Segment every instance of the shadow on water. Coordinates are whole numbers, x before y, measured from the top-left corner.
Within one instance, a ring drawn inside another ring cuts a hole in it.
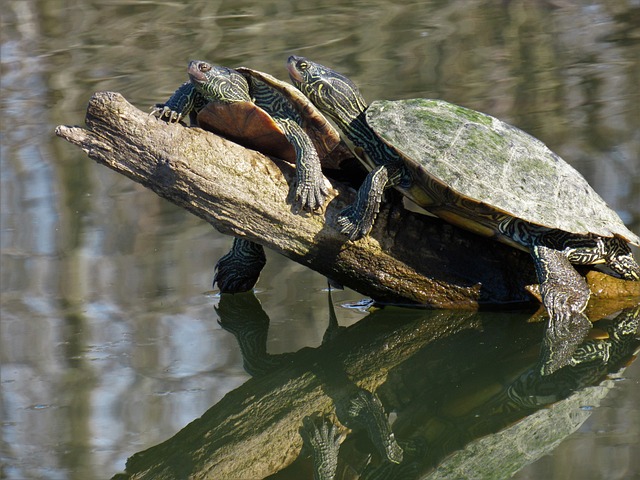
[[[529,313],[430,311],[391,307],[373,311],[367,318],[347,328],[338,326],[329,291],[330,312],[329,324],[320,347],[273,355],[266,350],[270,319],[253,293],[221,296],[216,309],[222,327],[235,335],[247,370],[253,377],[167,441],[130,457],[125,472],[113,478],[185,478],[190,475],[206,478],[310,478],[319,461],[329,462],[328,471],[337,470],[336,478],[466,478],[471,471],[477,478],[507,477],[552,450],[586,420],[612,387],[614,375],[633,361],[640,345],[638,334],[640,307],[626,309],[599,321],[589,333],[550,374],[543,370],[556,347],[545,332],[545,322],[534,321]]]

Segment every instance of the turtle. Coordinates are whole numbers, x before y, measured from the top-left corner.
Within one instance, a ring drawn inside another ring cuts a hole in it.
[[[191,60],[186,68],[191,81],[183,83],[165,103],[157,103],[150,114],[171,123],[181,122],[188,117],[191,123],[218,134],[244,146],[287,161],[296,165],[296,181],[293,187],[295,208],[312,211],[320,209],[324,204],[328,190],[326,181],[321,170],[321,159],[327,168],[336,170],[352,156],[337,131],[308,99],[294,87],[266,73],[244,67],[234,69],[199,60]],[[252,289],[266,261],[263,247],[243,238],[235,237],[231,250],[217,262],[213,284],[217,284],[222,292],[233,293]]]
[[[335,122],[350,141],[367,154],[363,160],[370,172],[358,191],[355,202],[338,215],[337,228],[351,240],[358,240],[370,232],[380,207],[384,189],[392,186],[429,212],[457,226],[497,240],[530,253],[533,259],[543,303],[550,317],[549,327],[562,331],[571,317],[584,311],[591,292],[583,277],[575,270],[574,265],[605,264],[613,274],[628,280],[640,281],[640,267],[633,257],[630,245],[640,245],[640,238],[628,229],[619,217],[592,188],[581,174],[548,148],[544,143],[521,130],[489,115],[436,99],[377,100],[368,105],[354,83],[342,74],[305,58],[292,55],[287,63],[291,80],[321,111]]]

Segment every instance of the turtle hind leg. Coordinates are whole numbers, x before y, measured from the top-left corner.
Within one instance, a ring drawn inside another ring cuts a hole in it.
[[[237,293],[251,290],[257,282],[260,274],[266,263],[266,258],[264,250],[262,246],[253,242],[244,239],[234,238],[233,244],[231,250],[218,261],[215,267],[213,286],[217,283],[219,288],[222,293]]]
[[[586,307],[590,296],[590,290],[585,280],[574,268],[565,252],[540,245],[534,245],[531,249],[531,254],[534,260],[536,272],[540,283],[540,292],[545,307],[550,317],[549,327],[555,330],[559,335],[569,330],[572,319],[576,316],[582,314]]]
[[[640,266],[635,260],[628,244],[619,238],[614,237],[603,239],[604,243],[606,264],[612,270],[621,277],[627,280],[631,280],[640,281]]]

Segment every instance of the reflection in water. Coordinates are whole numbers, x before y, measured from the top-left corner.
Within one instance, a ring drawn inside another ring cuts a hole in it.
[[[266,343],[269,320],[253,293],[243,295],[222,295],[216,311],[220,317],[220,324],[235,335],[243,355],[245,369],[253,376],[265,374],[281,366],[284,362],[295,359],[295,354],[268,355],[266,351]],[[331,373],[326,375],[325,383],[334,389],[351,391],[348,400],[336,404],[336,415],[340,422],[348,428],[365,431],[381,458],[393,463],[401,463],[403,454],[402,449],[396,441],[379,398],[375,394],[355,385],[341,372],[340,364],[331,366]],[[340,444],[335,441],[340,435],[330,433],[337,430],[332,426],[327,426],[327,420],[320,416],[320,420],[310,421],[311,416],[316,412],[312,412],[302,420],[308,446],[312,446],[314,461],[314,476],[320,478],[330,478],[327,472],[337,469],[337,448]],[[329,286],[328,293],[330,318],[328,327],[323,338],[323,344],[337,337],[341,331],[336,317]],[[258,314],[248,316],[252,311]],[[321,439],[326,441],[319,445]]]
[[[444,460],[433,473],[423,478],[457,478],[473,471],[479,478],[509,477],[527,464],[550,452],[566,437],[577,430],[588,418],[613,386],[613,381],[607,376],[618,372],[634,360],[640,346],[638,331],[640,319],[640,307],[624,310],[612,320],[605,322],[608,335],[606,339],[586,341],[577,348],[570,365],[544,377],[535,369],[529,369],[519,376],[499,394],[465,417],[467,422],[476,423],[478,417],[489,416],[508,418],[515,412],[526,413],[525,417],[511,426],[504,422],[502,430],[474,440]]]
[[[357,324],[327,336],[320,347],[279,355],[267,354],[266,341],[269,320],[252,293],[232,296],[221,295],[218,311],[221,324],[235,334],[248,368],[259,375],[237,389],[169,441],[129,458],[126,474],[161,472],[181,464],[183,474],[201,472],[221,478],[246,475],[255,478],[310,478],[311,472],[337,472],[337,478],[465,478],[470,470],[478,473],[480,478],[510,475],[551,450],[589,417],[591,409],[584,410],[584,405],[597,406],[614,384],[606,377],[629,364],[640,346],[638,335],[640,307],[628,309],[609,320],[601,320],[599,326],[606,335],[583,342],[576,349],[568,365],[543,376],[535,354],[541,332],[539,324],[528,323],[525,315],[507,329],[499,314],[436,312],[421,312],[390,308],[379,310]],[[375,407],[355,423],[353,406],[362,400]],[[397,455],[390,459],[386,448],[379,448],[378,442],[385,438],[397,441]],[[259,321],[251,321],[246,314],[260,309]],[[393,412],[394,420],[391,427],[384,412]],[[189,470],[184,470],[184,458],[191,458]],[[329,328],[335,331],[337,323],[332,319]],[[303,438],[307,438],[307,449],[302,449]],[[230,447],[236,455],[227,455]]]
[[[640,307],[623,310],[612,320],[602,320],[597,326],[605,332],[604,338],[588,339],[577,346],[567,365],[549,374],[537,371],[528,372],[516,380],[510,388],[510,395],[514,402],[523,407],[537,407],[561,400],[582,387],[596,383],[609,372],[618,370],[639,345],[637,335],[640,322]]]
[[[241,351],[245,371],[254,377],[266,374],[281,366],[291,359],[292,353],[276,354],[267,354],[267,339],[270,320],[252,291],[245,294],[229,295],[223,294],[219,303],[215,308],[221,326],[235,336]]]
[[[571,363],[577,348],[586,337],[593,326],[584,313],[578,313],[563,319],[562,320],[562,328],[559,328],[554,325],[557,321],[552,314],[549,318],[543,337],[540,356],[540,372],[544,375],[549,375],[561,368]]]

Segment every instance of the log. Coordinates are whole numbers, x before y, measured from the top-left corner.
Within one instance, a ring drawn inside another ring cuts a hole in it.
[[[208,222],[220,232],[254,241],[380,302],[418,304],[442,308],[476,308],[483,304],[509,304],[532,301],[524,286],[536,282],[532,263],[528,254],[461,230],[438,219],[407,210],[398,199],[384,203],[371,235],[356,242],[349,241],[333,227],[337,214],[354,200],[355,191],[347,185],[329,178],[332,187],[323,214],[295,212],[287,198],[294,176],[294,167],[285,162],[273,159],[196,127],[165,123],[134,107],[117,92],[97,92],[90,99],[86,116],[86,128],[75,126],[57,126],[56,134],[83,149],[90,158],[130,178]],[[630,287],[640,296],[640,285]]]

